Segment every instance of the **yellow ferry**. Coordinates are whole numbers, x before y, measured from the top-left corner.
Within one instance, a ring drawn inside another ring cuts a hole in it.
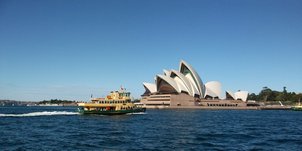
[[[140,105],[135,104],[131,102],[130,93],[131,92],[127,92],[122,89],[119,91],[112,91],[104,98],[92,98],[90,103],[78,103],[78,109],[81,114],[92,114],[111,115],[117,115],[130,113],[145,112],[146,108]]]

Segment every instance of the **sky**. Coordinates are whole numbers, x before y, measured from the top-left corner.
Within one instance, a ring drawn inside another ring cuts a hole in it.
[[[246,90],[252,93],[258,93],[266,86],[274,90],[282,91],[284,86],[291,92],[302,93],[302,0],[154,0],[42,0],[6,0],[0,0],[0,99],[6,99],[28,101],[39,101],[53,99],[60,99],[88,101],[92,93],[94,97],[104,97],[110,90],[118,90],[122,86],[131,92],[134,98],[139,98],[144,92],[143,82],[153,83],[155,75],[163,73],[162,69],[178,69],[180,60],[184,60],[193,66],[200,76],[203,82],[218,81],[222,83],[222,89],[231,91]]]

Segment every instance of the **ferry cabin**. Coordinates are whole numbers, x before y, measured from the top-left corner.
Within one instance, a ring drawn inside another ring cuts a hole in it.
[[[135,108],[135,107],[131,101],[130,96],[130,92],[121,92],[117,91],[113,92],[113,90],[108,96],[107,94],[106,98],[95,98],[91,99],[91,103],[83,103],[78,105],[81,106],[82,106],[84,111],[106,111],[125,110],[131,110]]]

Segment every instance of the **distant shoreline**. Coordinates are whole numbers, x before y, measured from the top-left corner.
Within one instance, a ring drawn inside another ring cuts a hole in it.
[[[59,103],[55,103],[45,102],[46,103],[41,102],[37,102],[23,101],[7,100],[0,100],[0,106],[77,106],[77,102],[74,102],[76,101],[66,103],[66,102]]]

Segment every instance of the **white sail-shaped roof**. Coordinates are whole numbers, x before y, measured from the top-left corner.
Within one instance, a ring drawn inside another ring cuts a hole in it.
[[[241,100],[245,102],[247,101],[248,93],[248,91],[240,91],[233,93],[229,91],[226,91],[226,97],[229,99],[237,100]]]
[[[236,100],[234,93],[233,93],[230,91],[226,91],[226,98],[229,99]]]
[[[179,87],[180,89],[181,87],[181,91],[184,91],[188,93],[189,95],[194,96],[193,91],[192,93],[191,85],[188,79],[181,73],[175,70],[171,70],[171,72],[170,77],[174,79],[177,83]]]
[[[198,87],[196,83],[195,83],[193,78],[191,74],[187,74],[185,77],[189,80],[191,87],[193,95],[194,94],[198,94],[196,95],[201,96],[201,94],[199,90],[198,91]]]
[[[158,92],[167,93],[180,93],[181,91],[178,86],[176,82],[173,78],[163,75],[157,75],[156,77],[156,81],[157,83],[156,84]]]
[[[187,77],[188,78],[193,86],[193,87],[197,88],[200,95],[200,97],[204,97],[205,91],[205,86],[204,86],[202,81],[198,74],[197,73],[193,68],[193,67],[184,61],[182,60],[180,63],[179,69],[180,73],[184,74],[186,78]]]
[[[164,69],[163,71],[165,76],[170,76],[171,72],[172,71],[166,70]]]
[[[161,94],[170,93],[186,93],[189,95],[194,97],[205,98],[205,96],[209,96],[214,98],[218,97],[219,99],[221,96],[221,85],[219,82],[215,81],[208,82],[205,86],[200,77],[196,71],[195,71],[191,65],[182,60],[181,59],[179,66],[179,71],[175,70],[163,70],[163,75],[158,75],[154,78],[155,84],[147,83],[143,83],[144,86],[146,90],[145,95],[152,93],[163,93]],[[231,99],[236,99],[235,95],[232,93],[227,91],[227,95]],[[239,94],[240,99],[244,99],[243,94]]]
[[[178,77],[175,77],[173,78],[177,85],[179,90],[182,91],[189,93],[190,92],[186,87],[182,80]]]
[[[236,100],[241,100],[245,102],[247,101],[248,93],[248,91],[237,91],[239,92],[235,92],[235,96]]]
[[[217,81],[210,81],[209,83],[208,81],[205,85],[206,89],[205,94],[206,97],[207,95],[211,97],[216,97],[220,98],[221,92],[221,83]]]
[[[153,93],[157,92],[156,85],[152,83],[146,83],[144,82],[143,84],[147,92]]]

